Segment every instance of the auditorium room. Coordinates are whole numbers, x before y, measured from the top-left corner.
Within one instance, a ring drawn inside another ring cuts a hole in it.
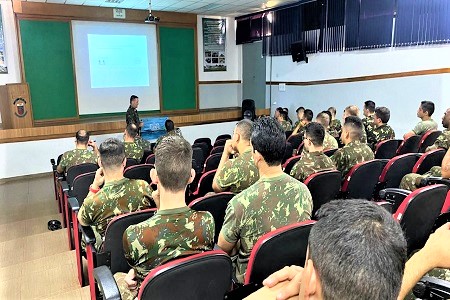
[[[25,0],[0,0],[0,299],[150,300],[389,299],[450,299],[450,0]]]

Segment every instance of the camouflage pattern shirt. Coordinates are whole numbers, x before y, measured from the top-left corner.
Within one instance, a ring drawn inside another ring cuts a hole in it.
[[[292,129],[292,124],[289,122],[285,120],[282,120],[280,124],[284,131],[291,131]]]
[[[236,276],[239,282],[243,282],[249,258],[253,247],[259,238],[266,233],[286,225],[310,219],[312,210],[312,198],[310,193],[305,185],[287,174],[283,174],[276,177],[270,178],[261,178],[253,185],[236,196],[228,203],[223,226],[221,230],[221,234],[228,243],[234,244],[239,242],[239,246],[237,261],[234,267]]]
[[[375,149],[377,144],[381,141],[387,140],[395,138],[395,134],[394,130],[390,126],[386,124],[382,124],[381,126],[377,127],[374,128],[371,135],[368,135],[368,144],[374,151]]]
[[[359,163],[370,160],[374,159],[374,154],[368,145],[359,141],[353,141],[348,144],[343,147],[344,148],[339,149],[333,154],[331,158],[335,164],[336,168],[341,172],[343,179],[353,166]]]
[[[94,231],[103,238],[108,224],[112,218],[118,215],[144,209],[150,208],[155,206],[151,197],[152,190],[149,184],[142,180],[135,180],[124,178],[117,181],[107,183],[96,193],[86,197],[78,212],[78,219],[84,224],[92,226]],[[97,241],[96,246],[101,247],[102,241]]]
[[[333,137],[338,138],[339,138],[341,133],[342,128],[340,120],[337,119],[333,119],[330,123],[329,130],[329,132]]]
[[[157,139],[153,148],[153,151],[162,140],[164,137],[172,135],[177,135],[181,137],[183,137],[180,129],[178,128],[173,129],[175,130],[170,131],[165,134],[161,136]]]
[[[373,114],[363,118],[362,121],[362,122],[364,126],[366,131],[366,135],[369,136],[370,136],[372,132],[375,127],[374,122],[374,116]]]
[[[438,137],[433,145],[427,147],[426,152],[437,149],[442,148],[446,150],[448,150],[450,147],[450,131],[448,130],[444,130]]]
[[[97,163],[97,157],[95,153],[94,152],[87,149],[72,149],[74,150],[67,151],[64,153],[58,166],[60,170],[61,168],[65,173],[70,167],[84,163]]]
[[[124,142],[125,150],[125,154],[126,158],[130,158],[135,159],[140,163],[144,154],[144,150],[142,144],[143,143],[129,142]]]
[[[139,126],[140,122],[140,120],[138,112],[136,108],[134,108],[130,105],[127,111],[126,116],[126,123],[127,125],[132,124],[136,124],[134,125]]]
[[[338,144],[337,140],[330,134],[327,132],[325,132],[325,135],[323,143],[323,148],[327,150],[330,149],[336,149],[339,147]]]
[[[290,173],[290,175],[303,182],[310,175],[317,172],[335,169],[335,165],[331,159],[320,151],[312,152],[306,152],[305,150],[300,159],[293,167]]]
[[[221,170],[218,170],[218,174],[216,180],[217,185],[222,189],[228,189],[233,193],[237,194],[246,189],[255,183],[259,178],[259,172],[253,160],[251,148],[241,154],[236,158],[228,160],[224,165]]]
[[[135,269],[138,280],[142,281],[150,271],[154,268],[178,257],[190,255],[210,250],[214,247],[214,240],[215,228],[213,216],[209,212],[201,211],[194,211],[187,207],[171,209],[160,210],[153,216],[147,220],[138,224],[130,226],[124,233],[123,238],[123,244],[125,256],[128,261],[129,265]]]
[[[135,143],[139,145],[145,150],[151,151],[151,142],[139,136],[136,136],[135,139]]]
[[[432,130],[436,130],[438,126],[436,122],[432,119],[431,119],[424,121],[420,121],[414,128],[412,131],[417,135],[421,135],[428,131]]]

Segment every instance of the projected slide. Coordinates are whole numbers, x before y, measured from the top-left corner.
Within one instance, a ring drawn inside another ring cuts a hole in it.
[[[147,53],[147,40],[146,36],[136,35],[110,35],[88,34],[89,64],[90,68],[91,88],[131,87],[145,86],[149,86],[148,54]]]

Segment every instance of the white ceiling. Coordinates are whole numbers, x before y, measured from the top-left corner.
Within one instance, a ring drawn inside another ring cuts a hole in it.
[[[152,0],[152,10],[159,11],[184,12],[189,13],[193,13],[201,15],[235,16],[256,12],[268,8],[299,1],[285,0],[205,0]],[[149,4],[149,0],[21,0],[23,1],[40,2],[90,6],[111,7],[134,9],[148,9]],[[106,1],[117,2],[122,2],[120,3],[111,3]]]

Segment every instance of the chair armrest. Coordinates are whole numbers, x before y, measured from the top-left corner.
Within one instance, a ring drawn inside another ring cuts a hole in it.
[[[63,192],[67,192],[69,191],[69,187],[67,181],[63,181],[62,180],[61,185]]]
[[[397,209],[405,198],[412,192],[410,191],[397,188],[386,188],[388,189],[384,189],[379,192],[379,199],[382,200],[386,201],[392,204],[392,212],[394,212],[395,213]]]
[[[54,165],[55,167],[56,163],[54,159],[50,159],[50,161],[53,167]]]
[[[413,292],[415,296],[421,299],[450,299],[450,282],[440,279],[432,277],[424,276],[415,286],[413,289]]]
[[[101,266],[94,269],[94,277],[97,284],[100,290],[104,300],[121,300],[120,292],[113,276],[110,270],[107,266]]]
[[[76,197],[71,197],[67,199],[69,200],[68,201],[70,208],[71,206],[72,211],[77,212],[79,210],[79,206],[80,206],[78,201]]]
[[[82,234],[82,237],[86,245],[91,244],[91,245],[95,245],[96,241],[96,238],[92,228],[90,227],[92,226],[80,226]]]
[[[393,204],[389,202],[385,201],[382,201],[378,202],[374,202],[378,205],[384,208],[391,214],[396,213],[393,210]]]
[[[421,179],[420,183],[420,187],[423,187],[428,185],[439,184],[443,184],[450,188],[450,179],[446,179],[441,177],[427,177],[429,178],[425,178]]]

